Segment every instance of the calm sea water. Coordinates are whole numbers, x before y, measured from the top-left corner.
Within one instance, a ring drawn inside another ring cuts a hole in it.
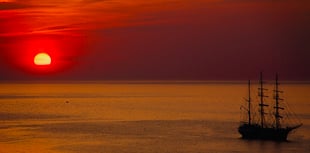
[[[284,90],[284,98],[303,124],[301,128],[289,135],[288,142],[261,141],[255,140],[250,141],[241,139],[237,131],[240,119],[240,106],[243,102],[243,97],[247,96],[247,84],[185,83],[174,83],[170,84],[160,83],[153,84],[147,83],[94,83],[64,84],[0,84],[0,153],[21,153],[25,152],[50,153],[171,153],[220,153],[237,152],[244,153],[248,152],[257,153],[266,152],[289,153],[295,152],[302,153],[310,152],[310,84],[285,84],[280,87]]]

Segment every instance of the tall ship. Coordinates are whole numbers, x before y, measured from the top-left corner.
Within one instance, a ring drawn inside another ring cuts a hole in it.
[[[280,96],[284,92],[279,90],[278,75],[276,75],[275,83],[273,93],[273,108],[270,109],[269,105],[265,102],[268,98],[267,93],[268,89],[264,88],[264,84],[262,76],[262,73],[260,73],[260,78],[259,83],[257,101],[259,102],[255,105],[252,105],[253,101],[251,97],[251,80],[248,81],[248,96],[245,100],[247,104],[245,106],[241,106],[241,108],[246,115],[245,120],[241,121],[241,123],[238,129],[239,133],[241,134],[243,139],[254,139],[269,140],[282,141],[286,141],[289,133],[295,129],[299,128],[303,124],[297,120],[293,123],[284,123],[284,114],[286,118],[293,114],[289,113],[284,113],[285,109],[284,104],[284,99]],[[258,108],[258,112],[252,110],[256,109],[254,108]]]

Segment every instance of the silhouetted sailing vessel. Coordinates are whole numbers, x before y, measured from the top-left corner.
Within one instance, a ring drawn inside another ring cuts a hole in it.
[[[280,97],[280,93],[284,93],[278,89],[279,84],[278,81],[278,75],[276,75],[275,87],[274,94],[274,112],[271,117],[270,115],[267,123],[267,116],[264,108],[270,106],[264,103],[264,99],[268,97],[264,94],[267,89],[263,88],[262,72],[260,78],[258,92],[259,102],[258,107],[259,105],[259,115],[255,116],[252,111],[252,107],[251,90],[250,91],[251,85],[250,80],[248,83],[248,99],[246,99],[247,103],[247,107],[241,107],[245,108],[247,116],[247,121],[242,122],[238,129],[239,133],[241,134],[243,139],[258,139],[267,140],[286,141],[289,133],[293,130],[301,126],[302,126],[302,123],[291,125],[284,126],[280,123],[283,117],[280,114],[280,110],[284,110],[284,108],[279,106],[279,102],[284,100]]]

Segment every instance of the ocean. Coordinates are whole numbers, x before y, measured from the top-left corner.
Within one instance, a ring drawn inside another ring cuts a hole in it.
[[[294,83],[284,83],[279,88],[284,90],[283,97],[303,126],[289,135],[287,142],[281,142],[254,140],[243,140],[237,130],[242,118],[240,107],[247,96],[247,84],[238,82],[140,82],[95,82],[63,83],[0,83],[0,153],[108,153],[232,153],[259,153],[263,152],[292,153],[310,153],[310,84]],[[267,93],[272,97],[273,85],[267,85],[270,89]],[[253,100],[257,91],[253,86]],[[272,99],[266,101],[272,105]]]

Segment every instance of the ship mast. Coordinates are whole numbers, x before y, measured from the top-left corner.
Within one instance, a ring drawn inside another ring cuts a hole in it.
[[[263,86],[262,72],[260,72],[260,86],[259,90],[260,104],[259,103],[260,109],[261,123],[261,127],[264,127],[264,122],[265,118],[264,117],[265,113],[264,111],[264,107],[269,106],[266,104],[264,104],[264,97],[269,97],[264,95],[264,90],[268,90],[266,89],[264,89]]]
[[[278,74],[276,74],[275,90],[274,90],[275,108],[274,106],[275,112],[276,129],[281,128],[280,120],[282,117],[279,113],[279,109],[283,110],[285,108],[279,107],[279,101],[282,100],[284,100],[279,97],[279,93],[282,93],[282,91],[279,91],[278,86],[279,86],[278,79]]]
[[[250,83],[251,83],[249,79],[248,82],[248,101],[247,99],[248,103],[248,124],[251,125],[251,103],[250,88]]]

